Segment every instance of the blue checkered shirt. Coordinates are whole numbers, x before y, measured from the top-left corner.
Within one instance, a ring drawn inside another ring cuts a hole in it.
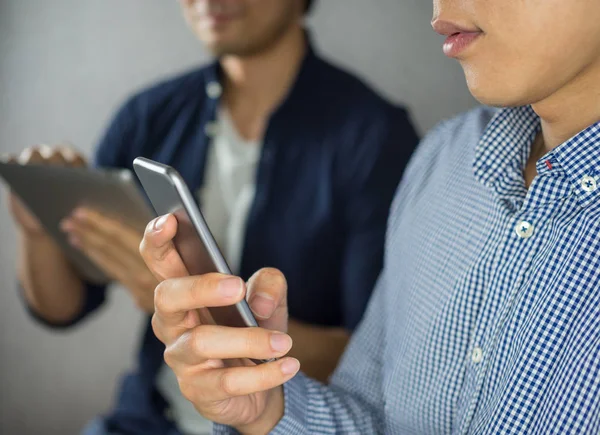
[[[438,126],[422,143],[410,165],[395,200],[388,225],[385,266],[363,320],[329,386],[324,386],[300,374],[285,385],[285,415],[273,432],[281,435],[335,433],[362,434],[384,433],[399,434],[600,434],[600,177],[600,123],[591,126],[537,161],[538,175],[527,190],[522,174],[533,141],[540,128],[540,120],[529,106],[498,111],[481,108]],[[227,428],[215,426],[217,432],[227,432]]]

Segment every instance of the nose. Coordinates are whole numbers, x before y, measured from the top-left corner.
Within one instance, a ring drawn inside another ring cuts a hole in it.
[[[469,11],[468,4],[468,0],[433,0],[433,16],[431,22],[432,27],[437,33],[447,36],[459,32],[476,32],[480,30],[472,20],[472,15]]]
[[[437,19],[440,14],[443,4],[445,0],[433,0],[433,14],[432,23]]]

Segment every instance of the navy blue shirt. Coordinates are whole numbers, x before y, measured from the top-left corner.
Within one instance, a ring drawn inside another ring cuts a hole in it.
[[[384,237],[389,206],[405,166],[418,140],[405,110],[387,103],[358,79],[319,58],[309,47],[295,83],[288,95],[269,120],[257,173],[256,196],[249,212],[241,264],[241,276],[246,279],[262,267],[276,267],[286,275],[289,286],[288,304],[291,318],[312,324],[344,327],[351,331],[360,320],[382,265]],[[134,157],[143,156],[175,166],[193,191],[202,186],[207,150],[211,142],[211,123],[215,121],[219,102],[220,65],[215,63],[159,84],[132,97],[117,114],[99,145],[95,159],[96,166],[131,168]],[[155,378],[162,361],[163,345],[155,338],[149,323],[140,348],[138,370],[124,378],[116,408],[107,419],[107,426],[127,433],[164,434],[173,426],[165,416],[166,404],[155,388]],[[73,324],[101,306],[105,298],[105,288],[89,285],[84,312]]]

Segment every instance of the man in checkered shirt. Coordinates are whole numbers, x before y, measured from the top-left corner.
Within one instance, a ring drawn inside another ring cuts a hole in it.
[[[434,29],[447,37],[444,53],[461,61],[471,93],[483,103],[505,109],[481,108],[440,125],[423,141],[405,175],[391,211],[388,227],[385,266],[365,316],[328,387],[299,374],[299,362],[285,355],[292,345],[286,330],[285,281],[279,271],[262,270],[245,286],[240,279],[215,275],[180,278],[185,272],[170,242],[177,229],[172,215],[149,224],[141,251],[148,265],[163,282],[156,290],[154,324],[156,335],[168,346],[164,357],[176,374],[183,392],[202,414],[216,422],[215,432],[299,434],[340,433],[448,434],[453,433],[492,434],[600,433],[600,24],[599,0],[434,0]],[[263,328],[245,329],[200,325],[195,308],[230,305],[246,296]],[[256,366],[241,358],[275,358],[280,360]]]

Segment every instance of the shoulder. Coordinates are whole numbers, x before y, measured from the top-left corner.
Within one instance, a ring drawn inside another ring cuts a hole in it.
[[[356,75],[338,66],[327,60],[318,57],[316,61],[319,68],[319,78],[321,90],[324,90],[324,96],[335,96],[335,101],[331,102],[337,104],[341,102],[345,104],[345,112],[351,114],[358,114],[366,117],[375,118],[401,113],[405,111],[403,107],[391,103],[363,80]]]
[[[202,98],[206,93],[196,91],[202,89],[209,75],[209,66],[195,69],[161,81],[153,85],[133,93],[120,107],[113,116],[95,152],[94,160],[97,166],[108,166],[129,167],[133,156],[142,155],[145,149],[151,148],[160,143],[160,138],[174,125],[174,121],[183,115],[192,116],[203,102]]]
[[[447,120],[442,121],[429,132],[420,143],[414,156],[412,165],[418,165],[424,163],[431,164],[432,161],[439,162],[441,156],[448,157],[452,155],[467,153],[472,154],[480,139],[491,120],[498,110],[496,109],[484,106],[480,106]]]
[[[387,150],[391,152],[390,158],[397,164],[401,162],[404,167],[418,142],[418,135],[408,112],[403,106],[391,103],[365,82],[355,75],[321,58],[316,58],[314,99],[318,106],[311,114],[307,115],[315,127],[320,126],[325,136],[332,140],[324,142],[335,149],[336,155],[347,163],[349,159],[359,164],[367,158],[376,158]]]
[[[486,128],[496,113],[497,109],[481,106],[472,110],[441,122],[429,132],[419,144],[408,165],[395,197],[390,218],[392,224],[410,198],[418,196],[427,186],[431,187],[433,180],[442,184],[459,173],[467,177],[471,170],[476,148]]]
[[[132,114],[143,115],[149,115],[164,108],[168,105],[182,105],[190,102],[197,101],[198,96],[204,96],[203,88],[207,78],[210,66],[206,66],[184,72],[176,76],[161,80],[159,82],[135,92],[129,97],[123,105],[123,109]]]

